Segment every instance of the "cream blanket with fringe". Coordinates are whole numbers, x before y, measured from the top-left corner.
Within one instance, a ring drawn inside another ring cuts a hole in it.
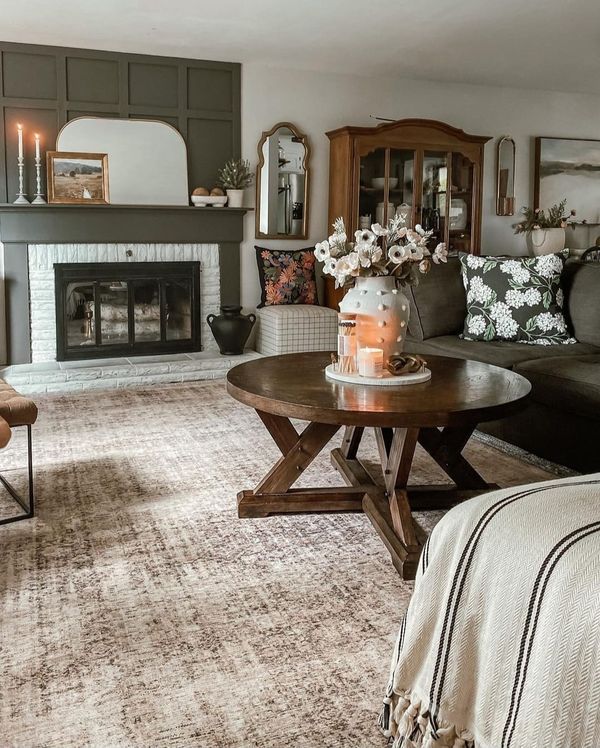
[[[453,508],[433,530],[420,560],[413,598],[400,628],[380,724],[395,748],[600,748],[600,473],[495,491]]]

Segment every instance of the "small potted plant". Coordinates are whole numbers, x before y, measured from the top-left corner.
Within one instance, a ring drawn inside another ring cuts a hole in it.
[[[566,211],[566,199],[554,205],[546,212],[538,208],[534,209],[527,207],[522,208],[523,219],[514,226],[516,234],[525,233],[529,253],[534,256],[555,253],[565,248],[565,229],[570,219],[576,215],[576,210]]]
[[[226,191],[229,207],[238,208],[243,206],[243,200],[244,190],[252,184],[253,179],[253,175],[250,170],[250,165],[249,161],[241,159],[230,159],[219,172],[218,177],[218,182]]]

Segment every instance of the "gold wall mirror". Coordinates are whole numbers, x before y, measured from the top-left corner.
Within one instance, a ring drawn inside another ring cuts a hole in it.
[[[258,160],[256,186],[256,238],[269,239],[307,239],[308,233],[309,171],[308,167],[309,151],[307,137],[292,124],[282,121],[263,134],[258,145]]]
[[[515,207],[515,163],[516,149],[514,140],[508,136],[504,136],[497,142],[496,164],[497,174],[496,197],[496,213],[500,216],[510,216],[514,215]]]

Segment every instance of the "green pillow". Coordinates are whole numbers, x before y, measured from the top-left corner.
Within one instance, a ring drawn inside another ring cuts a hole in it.
[[[462,338],[473,341],[486,341],[499,340],[541,345],[569,344],[577,342],[569,333],[563,313],[563,292],[561,288],[561,277],[568,251],[533,257],[486,257],[460,253],[461,271],[467,298],[467,311]]]

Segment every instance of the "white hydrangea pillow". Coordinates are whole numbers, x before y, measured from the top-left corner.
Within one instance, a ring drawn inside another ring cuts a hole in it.
[[[478,341],[502,340],[540,345],[568,344],[577,342],[569,333],[563,312],[563,293],[560,285],[562,272],[568,251],[535,257],[483,257],[460,252],[461,271],[467,297],[467,313],[462,337],[467,340]]]

